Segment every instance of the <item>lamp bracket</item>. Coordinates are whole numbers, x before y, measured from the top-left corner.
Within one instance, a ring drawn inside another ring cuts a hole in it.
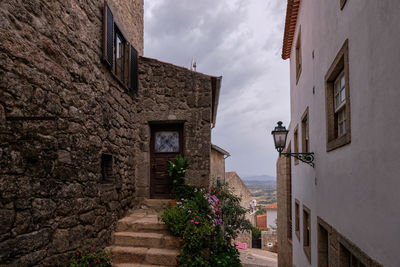
[[[314,168],[315,166],[313,162],[314,160],[314,153],[312,152],[306,152],[302,153],[279,153],[287,157],[291,156],[298,159],[303,162],[308,164]]]

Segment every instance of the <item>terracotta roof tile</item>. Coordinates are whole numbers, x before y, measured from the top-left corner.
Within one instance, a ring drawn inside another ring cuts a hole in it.
[[[285,29],[283,41],[282,56],[283,59],[287,59],[290,58],[291,50],[295,32],[297,21],[297,17],[300,5],[300,0],[287,0],[287,9],[286,14]]]
[[[270,204],[264,206],[266,210],[267,209],[277,209],[277,202]]]

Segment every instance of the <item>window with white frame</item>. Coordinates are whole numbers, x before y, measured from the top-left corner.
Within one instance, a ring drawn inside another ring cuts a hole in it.
[[[334,84],[334,90],[335,108],[335,112],[337,119],[337,136],[339,137],[345,134],[346,132],[346,90],[345,75],[343,70],[338,76]]]

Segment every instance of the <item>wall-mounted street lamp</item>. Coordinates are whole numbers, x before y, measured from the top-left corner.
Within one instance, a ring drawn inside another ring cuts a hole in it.
[[[307,163],[308,164],[313,167],[314,167],[314,154],[313,152],[295,153],[282,153],[286,146],[286,142],[288,131],[283,125],[282,127],[282,123],[280,120],[277,124],[279,125],[275,127],[275,129],[270,133],[273,135],[275,147],[279,153],[279,155],[283,154],[287,157],[291,156],[296,158],[303,162]]]

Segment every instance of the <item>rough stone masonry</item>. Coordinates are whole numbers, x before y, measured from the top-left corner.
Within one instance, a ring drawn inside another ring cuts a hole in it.
[[[139,56],[139,87],[136,93],[129,92],[102,63],[103,39],[103,1],[91,0],[85,1],[3,0],[0,4],[0,223],[0,265],[21,266],[44,266],[67,265],[75,250],[89,245],[106,246],[115,222],[125,214],[138,197],[149,197],[149,153],[150,131],[149,122],[184,121],[184,139],[185,155],[192,163],[189,175],[192,184],[207,184],[210,168],[210,144],[213,103],[212,77],[152,59]],[[108,2],[113,12],[115,20],[127,39],[139,51],[139,55],[143,55],[143,0],[113,0]],[[101,158],[104,153],[113,155],[113,178],[112,182],[102,180]]]

